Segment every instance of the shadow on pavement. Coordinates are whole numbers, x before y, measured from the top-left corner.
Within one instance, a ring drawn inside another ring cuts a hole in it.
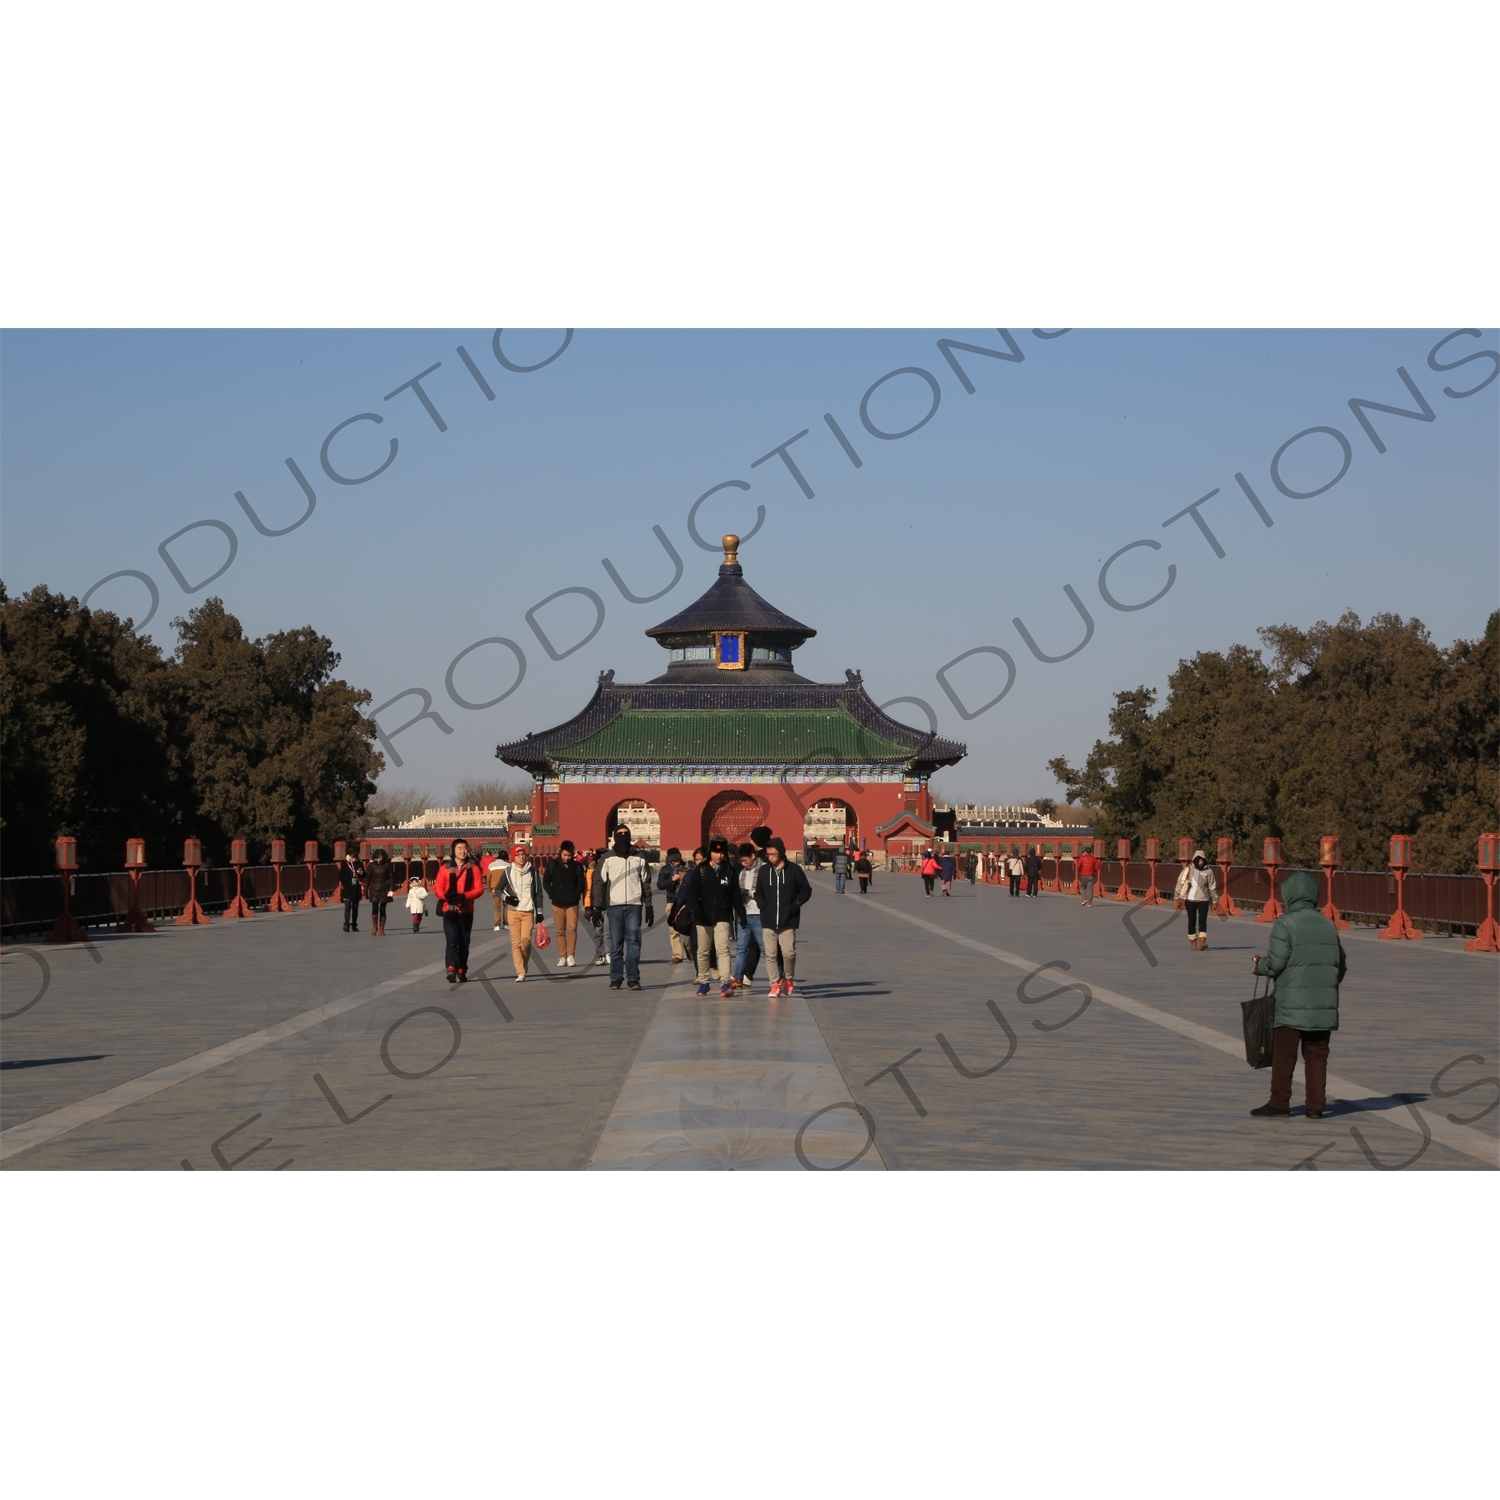
[[[1425,1093],[1405,1093],[1359,1100],[1343,1100],[1331,1101],[1325,1112],[1325,1118],[1329,1118],[1366,1112],[1403,1108],[1409,1103],[1422,1103],[1431,1096]]]
[[[0,1062],[0,1070],[7,1070],[51,1066],[93,1060],[105,1060],[109,1054],[88,1055],[29,1060],[12,1060]]]

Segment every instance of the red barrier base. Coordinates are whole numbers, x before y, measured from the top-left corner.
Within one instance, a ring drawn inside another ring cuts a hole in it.
[[[190,899],[180,916],[174,919],[174,925],[206,925],[210,924],[210,919],[195,899]]]
[[[1285,908],[1276,896],[1276,871],[1278,867],[1267,866],[1270,876],[1270,895],[1262,910],[1255,919],[1257,923],[1272,923],[1285,913]]]
[[[154,933],[157,929],[147,918],[138,905],[133,905],[127,915],[122,927],[123,931],[129,933]]]
[[[1423,935],[1413,924],[1410,917],[1400,908],[1392,915],[1386,928],[1379,931],[1377,935],[1380,939],[1397,940],[1421,940]]]
[[[1466,951],[1489,952],[1500,952],[1500,923],[1491,917],[1479,925],[1475,938],[1464,943]]]
[[[87,936],[72,917],[70,912],[65,910],[57,919],[52,930],[42,941],[48,943],[87,942]]]
[[[1332,922],[1335,927],[1341,930],[1348,930],[1350,924],[1342,918],[1336,907],[1330,902],[1320,909],[1320,913]]]
[[[309,872],[309,883],[308,892],[300,904],[305,908],[327,907],[333,903],[320,897],[315,888],[315,874],[312,866],[308,866]]]
[[[1139,904],[1143,906],[1152,906],[1166,904],[1164,899],[1155,882],[1156,866],[1154,862],[1148,862],[1148,885],[1144,896]]]
[[[241,895],[238,893],[222,915],[227,918],[249,918],[257,915]]]
[[[1212,910],[1212,914],[1219,916],[1237,916],[1242,914],[1241,910],[1233,900],[1229,891],[1229,874],[1230,866],[1221,863],[1218,867],[1221,872],[1223,889],[1220,898]]]

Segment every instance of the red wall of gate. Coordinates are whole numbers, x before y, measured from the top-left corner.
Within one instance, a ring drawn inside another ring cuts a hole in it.
[[[876,827],[891,820],[907,805],[901,783],[861,784],[829,781],[812,784],[663,784],[563,785],[558,792],[545,794],[549,803],[556,799],[558,834],[537,837],[538,849],[554,848],[560,839],[571,839],[578,848],[599,847],[606,843],[605,830],[610,812],[621,802],[640,798],[657,812],[661,821],[661,848],[677,847],[687,854],[704,840],[704,811],[715,802],[726,828],[769,825],[791,852],[802,848],[804,819],[813,804],[825,798],[840,798],[855,810],[861,835],[869,839]],[[737,815],[734,805],[743,805],[744,815]]]

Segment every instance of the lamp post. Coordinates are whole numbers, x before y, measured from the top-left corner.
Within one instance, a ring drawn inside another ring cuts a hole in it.
[[[55,859],[62,886],[62,912],[44,941],[50,943],[87,941],[86,935],[71,916],[70,903],[72,881],[77,869],[76,838],[63,836],[55,840]]]
[[[319,856],[319,846],[316,841],[308,840],[304,846],[304,859],[308,872],[308,886],[306,898],[302,904],[305,908],[325,907],[331,904],[318,896],[315,887],[315,869]]]
[[[1284,864],[1280,838],[1265,838],[1263,846],[1263,862],[1269,874],[1270,889],[1269,896],[1261,912],[1256,919],[1257,923],[1271,923],[1284,914],[1284,907],[1277,897],[1276,888],[1277,870]]]
[[[1179,838],[1177,854],[1180,866],[1179,875],[1179,881],[1182,874],[1190,868],[1194,847],[1194,841],[1189,838]],[[1173,907],[1179,909],[1185,904],[1175,898],[1175,886],[1174,892]]]
[[[183,863],[189,874],[189,887],[188,898],[182,912],[174,921],[174,925],[199,925],[208,924],[210,920],[196,899],[196,876],[203,863],[201,840],[189,837],[184,842]]]
[[[140,905],[139,882],[146,865],[145,840],[137,838],[127,839],[125,864],[132,881],[131,904],[123,926],[123,931],[133,933],[154,933],[156,929],[146,917]]]
[[[1480,837],[1478,847],[1478,864],[1486,886],[1487,902],[1487,915],[1485,921],[1477,927],[1476,938],[1465,943],[1466,951],[1500,952],[1500,925],[1495,918],[1495,890],[1497,877],[1500,873],[1500,834],[1485,834]]]
[[[1320,913],[1333,922],[1337,929],[1347,930],[1350,924],[1342,918],[1333,900],[1333,880],[1335,872],[1340,864],[1340,840],[1338,836],[1325,835],[1320,838],[1320,864],[1325,874],[1327,885],[1327,902]]]
[[[1131,840],[1120,837],[1117,841],[1116,857],[1121,866],[1119,886],[1112,899],[1116,902],[1129,902],[1131,898],[1128,876],[1128,864],[1131,853]]]
[[[275,888],[268,909],[272,912],[288,912],[294,909],[282,891],[282,882],[283,868],[286,862],[286,847],[284,839],[277,838],[271,841],[270,850],[270,862],[273,866],[275,877]]]
[[[1421,940],[1422,935],[1404,909],[1404,882],[1411,863],[1411,841],[1408,835],[1392,835],[1390,841],[1388,862],[1395,880],[1397,903],[1386,927],[1378,933],[1378,938],[1392,940]]]
[[[249,918],[256,914],[243,897],[242,888],[243,870],[248,861],[246,840],[236,839],[231,842],[230,862],[236,872],[236,893],[234,899],[224,913],[225,917],[240,918]]]
[[[1145,857],[1148,864],[1148,885],[1140,905],[1161,905],[1165,903],[1156,885],[1156,870],[1161,858],[1160,840],[1156,838],[1147,838]]]
[[[1221,837],[1217,842],[1216,861],[1222,874],[1223,888],[1218,902],[1213,909],[1213,914],[1223,916],[1234,916],[1242,914],[1241,910],[1233,900],[1229,891],[1229,875],[1233,859],[1233,839]]]
[[[1066,888],[1065,894],[1081,894],[1081,888],[1078,870],[1078,856],[1085,852],[1092,852],[1092,841],[1079,841],[1072,863],[1073,871],[1070,884]],[[1060,860],[1059,863],[1059,889],[1062,889],[1060,879]]]

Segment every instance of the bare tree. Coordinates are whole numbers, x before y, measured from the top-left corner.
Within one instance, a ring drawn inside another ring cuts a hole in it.
[[[531,803],[533,787],[531,780],[509,780],[469,778],[459,781],[455,793],[455,805],[462,808],[488,808],[525,806]]]
[[[364,821],[366,829],[378,827],[398,827],[412,820],[435,803],[432,794],[427,788],[380,787],[367,806]]]

